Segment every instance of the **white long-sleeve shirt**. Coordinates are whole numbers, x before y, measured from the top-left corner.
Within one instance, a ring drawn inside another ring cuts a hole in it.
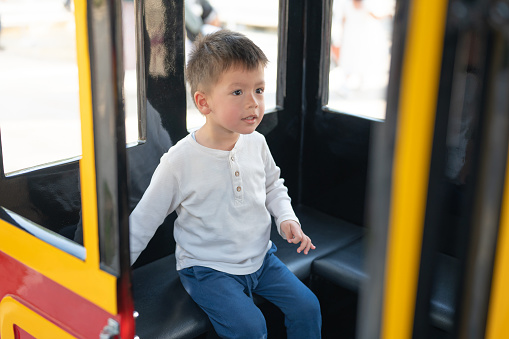
[[[270,235],[271,219],[270,213],[274,216],[279,234],[281,222],[287,220],[298,220],[291,206],[289,197],[280,175],[280,171],[273,159],[264,137],[258,131],[248,135],[241,135],[234,148],[230,152],[208,148],[199,144],[189,135],[180,141],[162,156],[160,163],[153,175],[150,185],[130,217],[131,263],[136,260],[166,216],[174,211],[178,214],[174,227],[174,235],[176,243],[176,252],[177,270],[193,266],[204,266],[228,273],[238,275],[251,274],[260,268],[267,250],[271,247]]]

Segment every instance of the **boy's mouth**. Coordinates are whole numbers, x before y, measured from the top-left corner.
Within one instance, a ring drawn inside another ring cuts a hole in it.
[[[254,115],[250,116],[249,116],[241,119],[247,122],[254,122],[257,118],[257,116]]]

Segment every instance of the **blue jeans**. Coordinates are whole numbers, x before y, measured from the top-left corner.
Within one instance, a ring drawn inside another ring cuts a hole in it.
[[[321,337],[321,316],[320,307],[317,297],[273,254],[277,250],[274,244],[266,255],[262,267],[253,274],[245,275],[234,275],[199,266],[189,267],[179,271],[180,278],[184,287],[191,297],[208,315],[218,335],[223,338],[267,338],[267,332],[265,319],[262,313],[254,303],[252,297],[252,292],[262,296],[280,308],[285,316],[285,323],[288,339],[294,339],[301,338],[312,339]]]

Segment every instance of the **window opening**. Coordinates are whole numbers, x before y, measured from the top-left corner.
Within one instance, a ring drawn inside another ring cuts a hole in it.
[[[35,166],[81,155],[81,135],[79,105],[79,91],[74,10],[72,3],[59,0],[5,0],[0,2],[1,27],[0,36],[0,122],[2,140],[4,171],[8,173]]]
[[[134,0],[122,0],[122,20],[123,42],[123,60],[125,72],[124,75],[124,97],[126,136],[126,142],[129,144],[136,143],[139,138],[139,126],[138,111],[139,107],[138,102],[138,86],[137,71],[136,26],[136,12]]]
[[[328,107],[332,110],[379,119],[385,119],[387,85],[388,85],[391,50],[391,41],[395,4],[395,0],[334,0],[333,5],[331,35],[331,51],[329,81],[329,94]]]

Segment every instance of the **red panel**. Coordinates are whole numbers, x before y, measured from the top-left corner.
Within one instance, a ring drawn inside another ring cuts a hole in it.
[[[118,308],[119,316],[122,320],[120,324],[120,338],[135,338],[135,321],[133,315],[134,311],[134,307],[132,295],[132,288],[131,284],[130,273],[125,272],[119,280],[117,293],[118,295]]]
[[[17,326],[14,326],[14,330],[15,336],[16,339],[38,339],[34,337],[27,332]]]
[[[0,250],[0,300],[7,295],[14,296],[36,312],[54,323],[71,334],[79,338],[97,338],[105,325],[108,318],[113,318],[119,321],[118,317],[114,316],[92,303],[44,276],[43,275],[8,256]],[[22,335],[21,338],[29,338]]]

